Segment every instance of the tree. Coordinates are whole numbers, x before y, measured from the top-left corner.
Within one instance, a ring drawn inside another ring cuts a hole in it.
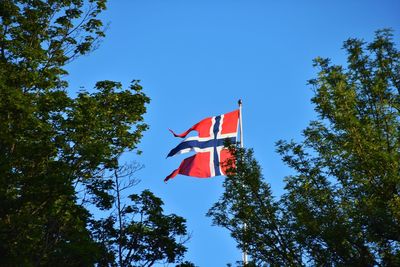
[[[83,178],[72,172],[80,169],[77,157],[86,158],[78,149],[71,133],[75,131],[76,123],[69,113],[77,111],[75,107],[82,104],[82,97],[75,100],[68,97],[65,89],[66,83],[62,81],[62,75],[66,73],[62,68],[67,61],[80,54],[85,54],[90,50],[95,39],[103,35],[100,21],[95,18],[104,8],[104,1],[91,1],[83,19],[75,23],[81,16],[83,1],[5,1],[0,2],[0,154],[0,197],[1,201],[0,214],[0,243],[1,265],[15,266],[52,265],[61,262],[71,265],[87,265],[94,260],[98,251],[85,226],[89,215],[85,209],[76,204],[73,183]],[[87,95],[91,100],[96,97]]]
[[[312,100],[319,117],[303,131],[304,139],[301,143],[282,141],[277,142],[277,151],[282,155],[284,162],[294,169],[296,174],[285,178],[285,193],[278,201],[271,197],[269,186],[262,178],[258,165],[251,154],[237,158],[237,170],[226,177],[224,195],[209,212],[215,223],[231,230],[240,247],[247,249],[253,260],[259,264],[282,265],[299,265],[400,266],[400,176],[399,169],[400,145],[399,141],[400,131],[400,54],[395,46],[391,30],[378,30],[372,42],[368,44],[358,39],[349,39],[343,44],[347,55],[347,68],[331,64],[329,59],[318,58],[313,62],[319,70],[317,78],[309,81],[316,93]],[[236,191],[230,191],[232,183],[238,183]],[[246,229],[240,226],[244,221],[247,225]]]
[[[195,267],[195,265],[193,263],[186,261],[184,262],[183,262],[180,264],[176,265],[176,267]]]
[[[219,201],[213,205],[213,206],[206,215],[212,217],[214,225],[222,226],[230,231],[232,236],[237,242],[239,248],[247,253],[251,256],[251,261],[245,266],[261,266],[265,263],[269,263],[275,266],[293,266],[300,262],[298,249],[291,241],[291,233],[284,216],[282,216],[283,211],[279,205],[274,199],[269,185],[263,179],[260,166],[253,156],[253,151],[231,146],[230,149],[231,153],[236,160],[231,159],[226,162],[227,168],[227,175],[223,185],[225,190]]]
[[[107,249],[95,236],[97,222],[86,205],[90,203],[103,210],[109,210],[116,200],[110,192],[115,185],[113,179],[104,174],[119,169],[119,155],[128,150],[135,150],[144,132],[148,127],[142,118],[150,99],[144,94],[139,81],[133,80],[129,88],[124,89],[121,83],[112,81],[99,81],[91,92],[81,91],[74,97],[68,94],[68,85],[64,79],[67,74],[64,68],[68,62],[93,50],[104,35],[103,22],[97,17],[106,7],[105,0],[2,0],[0,5],[0,237],[0,266],[91,266],[103,260],[105,256],[112,258]],[[161,201],[147,191],[135,199],[135,204],[149,209]],[[184,221],[174,218],[163,218],[169,223],[184,227]]]
[[[81,55],[86,54],[94,48],[98,40],[104,36],[103,23],[97,17],[106,7],[105,0],[54,0],[50,1],[8,0],[3,0],[0,4],[0,67],[3,86],[19,87],[23,92],[30,91],[42,91],[48,89],[65,87],[66,83],[62,79],[63,75],[68,73],[62,67],[68,62]]]
[[[138,183],[137,179],[133,178],[134,173],[141,169],[141,165],[136,163],[122,166],[112,174],[114,181],[112,190],[115,196],[115,211],[105,218],[94,222],[94,236],[104,247],[107,252],[102,259],[100,266],[151,266],[157,263],[170,263],[181,262],[187,249],[184,245],[188,238],[185,222],[185,219],[174,214],[168,215],[163,214],[163,201],[148,190],[144,190],[141,194],[133,194],[129,195],[131,206],[123,198],[125,190],[130,189]]]

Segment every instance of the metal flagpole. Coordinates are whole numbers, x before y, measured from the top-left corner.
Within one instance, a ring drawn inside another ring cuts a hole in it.
[[[238,102],[239,106],[239,118],[240,134],[240,147],[242,148],[244,147],[243,140],[243,133],[242,116],[242,101],[240,98]]]
[[[244,147],[243,138],[243,132],[242,115],[242,101],[240,98],[238,102],[239,108],[239,117],[240,135],[240,147],[242,148]],[[243,260],[244,266],[246,266],[248,262],[247,255],[246,247],[244,245],[243,253],[242,258],[243,256]],[[245,222],[243,225],[243,230],[246,231],[247,226]]]

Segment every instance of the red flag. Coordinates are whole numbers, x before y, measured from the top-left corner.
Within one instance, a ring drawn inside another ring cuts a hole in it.
[[[183,160],[178,169],[174,170],[171,174],[166,177],[164,181],[167,181],[179,174],[201,178],[211,177],[225,174],[225,169],[221,164],[231,157],[230,153],[224,146],[225,142],[228,141],[232,143],[236,143],[238,121],[239,117],[239,109],[232,112],[218,116],[206,118],[193,126],[182,134],[177,134],[170,130],[174,135],[176,137],[185,137],[192,131],[197,131],[199,136],[190,137],[181,142],[180,144],[169,152],[168,157],[192,151],[198,152],[196,154]]]

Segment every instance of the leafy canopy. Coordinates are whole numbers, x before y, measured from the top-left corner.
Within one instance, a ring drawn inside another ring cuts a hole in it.
[[[294,175],[285,178],[285,194],[278,199],[272,197],[270,188],[262,176],[259,165],[250,151],[235,150],[237,157],[237,169],[233,169],[224,182],[225,192],[221,198],[209,211],[214,223],[230,230],[239,247],[247,251],[255,265],[269,264],[275,266],[321,265],[336,266],[395,266],[400,265],[400,141],[400,54],[393,40],[392,30],[378,30],[373,41],[369,43],[356,39],[347,40],[343,47],[348,56],[346,67],[331,64],[330,59],[316,58],[313,65],[318,69],[318,76],[309,82],[315,93],[312,99],[318,118],[303,131],[304,141],[298,142],[277,141],[277,151],[283,156],[283,161],[295,171]]]
[[[90,52],[97,47],[99,40],[104,37],[104,26],[99,16],[106,7],[106,0],[1,0],[0,5],[0,228],[0,266],[91,266],[103,263],[104,257],[109,256],[106,266],[116,266],[107,244],[114,241],[99,239],[96,235],[101,220],[96,220],[91,213],[93,206],[109,212],[116,200],[112,193],[116,183],[107,174],[119,168],[118,158],[125,151],[136,150],[144,131],[148,128],[143,118],[149,100],[138,81],[134,80],[128,88],[124,88],[121,83],[112,81],[98,81],[92,91],[80,91],[76,97],[71,97],[67,90],[65,65],[79,56]],[[129,264],[150,254],[155,244],[148,242],[153,234],[161,239],[168,235],[171,245],[164,250],[160,247],[154,257],[168,259],[170,262],[182,256],[187,249],[174,241],[176,236],[186,232],[183,218],[176,216],[165,216],[160,209],[163,202],[148,191],[133,196],[131,209],[155,210],[148,219],[150,225],[141,228],[141,232],[133,229],[136,225],[135,220],[126,220],[130,234],[136,236],[140,243],[139,258],[129,258]],[[165,250],[172,247],[173,251]]]

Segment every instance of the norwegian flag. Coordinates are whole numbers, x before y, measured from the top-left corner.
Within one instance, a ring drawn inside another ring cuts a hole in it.
[[[197,131],[199,136],[189,137],[183,141],[177,146],[169,152],[168,157],[193,151],[197,153],[196,154],[183,160],[178,169],[175,170],[165,178],[165,182],[179,174],[201,178],[211,177],[225,174],[225,169],[221,164],[231,157],[230,153],[224,146],[225,142],[228,141],[232,143],[236,142],[239,115],[239,110],[235,110],[235,111],[218,116],[206,118],[193,126],[182,134],[177,134],[170,130],[174,136],[184,138],[192,131]]]

